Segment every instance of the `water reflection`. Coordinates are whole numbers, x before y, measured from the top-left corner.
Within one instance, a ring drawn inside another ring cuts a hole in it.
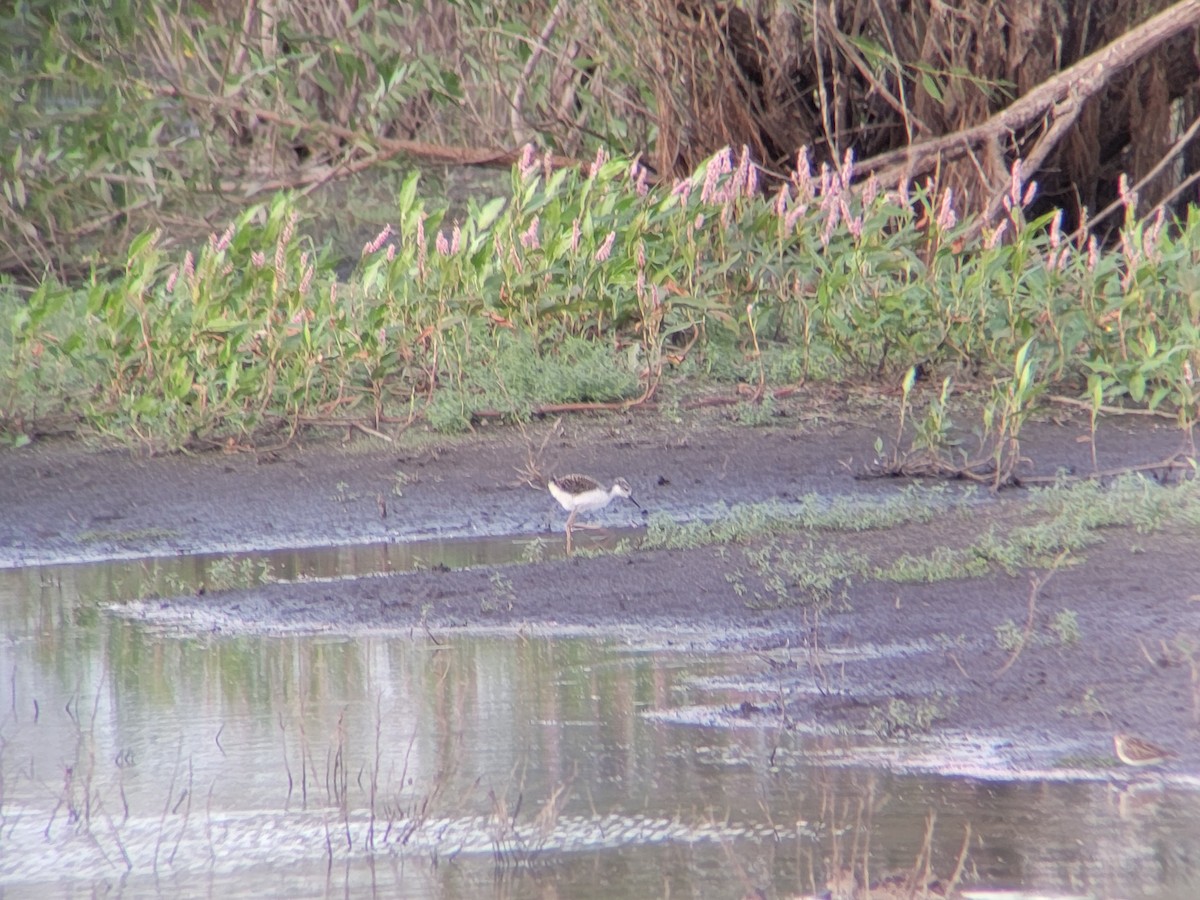
[[[119,895],[386,894],[410,897],[551,897],[741,896],[753,887],[784,898],[823,888],[828,873],[869,860],[871,874],[910,870],[924,856],[943,878],[953,871],[965,843],[969,881],[1107,896],[1194,897],[1200,848],[1200,807],[1195,796],[1148,783],[1120,791],[1102,781],[1045,783],[907,776],[854,765],[852,737],[814,737],[764,714],[714,727],[694,724],[676,711],[740,703],[736,676],[748,662],[725,653],[651,650],[619,641],[537,637],[240,637],[164,633],[97,613],[97,605],[128,590],[130,575],[112,567],[105,572],[17,569],[0,578],[5,696],[0,735],[0,884],[5,896],[68,896],[95,889]]]

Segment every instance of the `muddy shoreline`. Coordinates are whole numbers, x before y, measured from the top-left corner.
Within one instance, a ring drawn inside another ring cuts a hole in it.
[[[905,739],[917,710],[937,715],[931,732],[999,741],[1011,766],[1109,766],[1114,732],[1134,732],[1179,752],[1169,771],[1200,773],[1200,539],[1189,529],[1162,529],[1146,534],[1116,527],[1074,564],[1055,571],[1005,573],[922,584],[858,580],[845,585],[841,603],[818,615],[801,604],[774,607],[746,599],[744,548],[659,550],[460,570],[431,570],[329,583],[273,584],[262,588],[128,605],[122,613],[176,628],[223,632],[451,631],[464,628],[625,632],[745,652],[749,684],[760,684],[732,714],[813,729],[894,728],[893,738]],[[236,453],[155,458],[48,443],[0,455],[0,568],[110,558],[496,535],[536,535],[559,542],[564,516],[548,495],[521,480],[532,466],[544,475],[574,470],[630,480],[643,507],[679,520],[712,514],[719,504],[793,499],[810,493],[886,498],[905,488],[901,481],[856,479],[879,436],[894,426],[852,410],[824,410],[820,416],[788,415],[769,428],[734,427],[716,415],[685,427],[634,414],[533,424],[527,434],[495,426],[464,439],[408,438],[401,444],[323,441],[266,454]],[[1134,465],[1164,458],[1179,449],[1180,433],[1167,423],[1132,418],[1104,422],[1098,444],[1101,466]],[[1088,471],[1092,465],[1086,418],[1036,424],[1021,444],[1031,472]],[[798,535],[793,541],[873,553],[924,552],[955,539],[953,521],[935,521],[861,537]],[[1041,635],[1064,610],[1079,623],[1074,642],[1031,641],[1016,655],[998,643],[995,630],[1010,622]],[[972,521],[1021,516],[1024,491],[973,500]],[[614,526],[639,523],[634,506],[616,503],[596,520]]]

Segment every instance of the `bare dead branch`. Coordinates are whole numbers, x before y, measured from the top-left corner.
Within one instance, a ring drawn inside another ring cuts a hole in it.
[[[1200,0],[1182,0],[1040,85],[982,123],[950,134],[861,161],[856,167],[857,175],[864,176],[873,173],[884,184],[894,184],[926,174],[942,161],[959,158],[970,151],[1014,133],[1049,115],[1055,143],[1066,132],[1066,128],[1054,130],[1054,122],[1061,119],[1073,121],[1083,103],[1100,92],[1115,75],[1177,35],[1200,24]],[[1043,149],[1047,154],[1053,143]],[[1032,175],[1033,168],[1025,170]]]

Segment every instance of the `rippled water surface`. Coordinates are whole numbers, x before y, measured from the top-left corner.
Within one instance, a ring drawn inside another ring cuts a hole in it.
[[[1195,792],[1146,779],[1113,781],[1101,774],[1036,778],[987,772],[984,746],[978,777],[918,773],[864,736],[830,736],[773,714],[770,690],[747,689],[745,675],[765,669],[761,659],[713,651],[704,636],[597,639],[535,633],[495,636],[440,634],[255,637],[187,633],[151,627],[106,614],[105,605],[144,594],[148,582],[194,583],[206,564],[184,560],[171,565],[131,562],[0,571],[0,897],[91,895],[509,897],[740,897],[756,887],[771,897],[807,896],[842,864],[869,859],[872,873],[908,871],[921,856],[929,833],[933,867],[945,879],[967,843],[966,884],[1077,897],[1200,897],[1200,805]],[[338,576],[393,565],[370,549],[294,558],[289,574]],[[373,553],[367,565],[344,556]]]

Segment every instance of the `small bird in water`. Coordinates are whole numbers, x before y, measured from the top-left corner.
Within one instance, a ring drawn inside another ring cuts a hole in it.
[[[623,478],[618,478],[610,489],[605,489],[594,479],[583,475],[572,474],[550,479],[548,486],[549,491],[561,506],[569,512],[566,525],[567,550],[570,554],[572,547],[572,531],[577,514],[581,512],[590,512],[604,508],[616,497],[626,498],[641,510],[640,504],[633,498],[630,484]]]
[[[1114,747],[1117,758],[1124,764],[1132,766],[1149,766],[1163,763],[1177,756],[1175,752],[1159,746],[1136,736],[1128,734],[1118,733],[1113,738]]]

